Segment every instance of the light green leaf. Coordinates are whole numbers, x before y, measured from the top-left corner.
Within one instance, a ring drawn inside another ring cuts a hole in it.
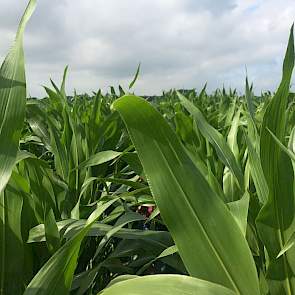
[[[295,243],[295,232],[294,232],[286,243],[283,247],[282,249],[277,256],[278,259],[281,256],[290,249],[292,248],[290,247],[293,247]]]
[[[150,241],[156,243],[160,246],[165,248],[173,243],[169,232],[165,231],[142,230],[125,228],[121,228],[120,230],[116,232],[112,235],[118,238],[132,240],[143,240]],[[57,225],[60,233],[64,231],[64,238],[69,239],[82,230],[86,223],[86,220],[77,220],[70,219],[57,222]],[[98,236],[103,236],[112,230],[114,226],[97,222],[92,225],[90,229],[86,235],[95,237]],[[27,243],[32,243],[41,242],[45,241],[45,237],[44,224],[41,224],[31,229]]]
[[[155,275],[151,276],[147,276],[135,278],[124,278],[124,280],[118,281],[105,289],[99,294],[104,295],[151,295],[149,294],[158,295],[179,295],[183,294],[188,295],[194,295],[198,294],[203,295],[232,295],[237,294],[228,289],[219,285],[206,281],[186,276],[176,275]]]
[[[36,0],[31,0],[28,5],[22,18],[20,23],[14,44],[10,50],[3,63],[0,70],[0,193],[3,191],[10,177],[16,159],[22,127],[23,127],[26,101],[26,87],[25,70],[23,46],[23,36],[26,25],[30,18],[36,6]]]
[[[228,167],[225,167],[224,171],[223,182],[223,188],[227,201],[231,201],[232,202],[236,200],[239,200],[242,195],[241,191],[235,179],[235,176]],[[238,109],[232,120],[231,128],[227,137],[227,142],[233,154],[237,161],[238,161],[239,157],[239,148],[237,140],[238,130],[239,130],[240,114],[240,109]]]
[[[257,153],[248,136],[246,136],[246,141],[248,149],[250,172],[251,175],[256,188],[258,197],[261,204],[265,204],[267,202],[269,191],[268,187],[263,171],[261,164],[260,155]]]
[[[205,178],[193,163],[177,138],[175,133],[160,114],[147,102],[140,98],[129,95],[121,98],[114,103],[113,107],[118,110],[126,125],[133,143],[137,151],[142,164],[153,195],[163,218],[174,240],[180,255],[189,273],[193,276],[221,284],[241,294],[258,294],[259,287],[255,265],[248,245],[233,217],[222,200],[213,192]],[[192,249],[196,249],[196,253],[192,256]],[[234,260],[239,256],[239,264]]]
[[[281,149],[283,151],[288,155],[293,162],[295,162],[295,153],[290,149],[283,144],[276,136],[272,131],[268,129],[268,130],[276,143]],[[295,127],[292,132],[293,135],[291,135],[290,140],[293,136],[294,138],[295,131]]]
[[[21,228],[21,213],[23,204],[23,200],[18,187],[9,186],[4,190],[11,176],[14,167],[16,163],[21,158],[17,157],[21,132],[23,127],[26,101],[26,88],[25,69],[23,45],[23,36],[26,25],[30,18],[36,6],[36,0],[31,0],[26,9],[20,22],[14,43],[3,63],[0,70],[0,294],[19,294],[23,291],[24,279],[24,255]]]
[[[82,168],[94,166],[102,164],[115,159],[121,155],[122,154],[121,152],[113,151],[102,151],[90,156],[91,157],[79,165],[79,168],[82,169]]]
[[[60,244],[60,237],[54,214],[52,208],[45,213],[44,223],[45,227],[45,233],[47,246],[50,252],[53,253],[59,248]]]
[[[238,183],[241,189],[245,188],[244,185],[243,175],[240,167],[236,160],[234,155],[222,135],[208,123],[199,109],[191,102],[178,92],[177,93],[180,100],[183,105],[191,114],[194,118],[199,129],[203,136],[212,144],[218,155],[220,159],[231,171],[235,176]]]
[[[295,212],[294,175],[291,160],[288,155],[283,152],[278,144],[274,144],[274,140],[269,130],[273,133],[281,143],[285,144],[286,117],[290,83],[294,66],[294,44],[293,27],[292,25],[287,49],[283,65],[283,75],[282,80],[276,93],[268,105],[264,115],[261,131],[260,146],[260,157],[263,170],[269,189],[269,193],[267,201],[260,211],[257,220],[257,224],[260,236],[266,248],[269,259],[269,265],[266,278],[268,279],[271,294],[278,295],[290,294],[294,293],[295,287],[295,267],[294,263],[295,259],[295,247],[291,248],[277,259],[279,253],[295,230]]]
[[[74,272],[76,268],[77,261],[81,243],[84,237],[85,237],[91,226],[101,215],[104,211],[116,201],[116,199],[104,203],[100,203],[96,210],[91,215],[87,221],[86,226],[71,239],[66,242],[43,266],[38,272],[25,290],[24,295],[53,295],[55,294],[64,295],[68,294],[72,283]]]
[[[246,235],[247,221],[249,205],[250,197],[248,192],[245,192],[243,197],[239,200],[233,202],[227,203],[228,206],[230,211],[232,214],[244,236]]]
[[[157,257],[153,259],[149,262],[147,263],[142,267],[141,267],[139,271],[137,271],[137,275],[139,275],[143,274],[146,269],[152,264],[156,261],[160,259],[174,254],[178,252],[178,250],[176,246],[174,245],[172,246],[171,246],[162,251]]]

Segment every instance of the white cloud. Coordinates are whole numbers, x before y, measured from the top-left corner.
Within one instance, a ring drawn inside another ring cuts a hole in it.
[[[68,85],[69,94],[75,88],[80,92],[96,90],[100,88],[106,90],[109,85],[128,84],[137,66],[138,62],[142,62],[142,72],[135,88],[136,93],[143,94],[159,93],[164,89],[183,87],[188,88],[195,87],[200,88],[207,80],[209,89],[225,86],[236,87],[243,92],[246,65],[257,91],[268,89],[275,90],[280,78],[281,66],[290,27],[295,14],[295,4],[293,0],[285,0],[283,5],[276,0],[263,1],[259,0],[148,0],[107,0],[43,0],[38,2],[38,7],[26,31],[25,44],[27,60],[28,93],[39,96],[45,94],[40,85],[48,84],[49,76],[58,81],[66,64],[70,66]],[[0,56],[3,57],[11,42],[20,16],[26,4],[26,0],[1,0],[0,9]]]

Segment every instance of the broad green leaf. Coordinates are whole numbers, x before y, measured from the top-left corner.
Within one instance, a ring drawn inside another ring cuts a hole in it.
[[[246,135],[246,140],[248,149],[250,172],[251,175],[256,188],[258,197],[261,204],[265,204],[267,202],[269,191],[268,187],[263,171],[261,164],[260,156],[256,151],[250,139]]]
[[[120,276],[119,276],[113,279],[108,285],[108,287],[110,287],[115,284],[121,282],[132,279],[140,277],[137,275],[122,275]]]
[[[283,144],[276,136],[273,132],[269,130],[270,133],[276,143],[281,149],[283,151],[289,156],[291,160],[295,163],[295,153],[290,149]],[[292,132],[293,136],[292,134],[290,137],[291,140],[294,136],[295,127]],[[292,146],[293,143],[290,142]]]
[[[170,234],[166,231],[142,230],[125,228],[121,228],[120,230],[115,232],[113,235],[118,238],[130,240],[144,240],[153,242],[165,248],[173,243]],[[64,231],[64,238],[69,239],[83,229],[86,223],[86,220],[77,220],[70,219],[57,222],[57,225],[60,233]],[[112,230],[114,226],[97,222],[92,225],[90,229],[86,235],[95,237],[99,236],[103,236]],[[27,243],[31,243],[42,242],[46,240],[45,235],[44,224],[40,224],[30,230],[30,234]]]
[[[35,135],[37,135],[43,143],[47,150],[51,151],[50,140],[48,129],[45,122],[46,114],[38,104],[34,103],[27,103],[27,120],[29,124]]]
[[[219,182],[215,176],[212,172],[210,168],[211,167],[206,166],[201,157],[201,156],[197,154],[199,153],[188,151],[187,152],[193,162],[203,175],[209,183],[211,187],[220,197],[224,202],[228,202],[228,200],[226,198]]]
[[[9,186],[4,190],[11,176],[14,165],[20,158],[17,157],[20,137],[23,126],[25,112],[26,98],[26,89],[25,68],[23,46],[23,36],[26,25],[30,18],[35,8],[36,4],[36,0],[31,0],[26,9],[20,22],[14,43],[3,63],[0,70],[0,294],[21,294],[25,283],[24,278],[24,253],[21,229],[21,214],[23,202],[22,196],[18,187]]]
[[[59,248],[60,244],[60,237],[54,214],[52,208],[45,213],[44,223],[45,229],[45,233],[47,246],[50,252],[53,253]]]
[[[180,255],[187,269],[192,276],[221,284],[240,294],[258,294],[259,287],[257,275],[253,259],[250,250],[242,233],[231,214],[224,203],[210,187],[207,181],[191,160],[184,150],[175,133],[160,114],[147,102],[140,98],[131,95],[120,98],[112,105],[122,116],[141,161],[152,192],[164,220],[174,240]],[[235,257],[239,257],[239,264],[236,263]],[[197,252],[192,256],[192,249]]]
[[[235,179],[235,175],[232,173],[228,167],[225,167],[224,171],[223,182],[223,189],[227,200],[232,202],[236,200],[239,200],[241,195],[242,195],[241,191]],[[227,137],[227,142],[231,150],[237,161],[238,161],[239,157],[239,148],[237,140],[240,118],[240,108],[236,113],[233,118],[231,127],[229,133]]]
[[[244,236],[246,235],[247,221],[249,205],[250,197],[248,192],[245,192],[244,196],[239,200],[233,202],[227,203],[228,206],[230,211],[232,214]]]
[[[37,157],[35,155],[24,150],[20,150],[22,151],[18,151],[15,164],[17,164],[22,161],[29,158],[33,158]]]
[[[290,148],[285,147],[278,139],[269,129],[269,131],[273,137],[276,142],[285,153],[290,156],[291,160],[292,160],[294,173],[295,173],[295,152],[294,154],[295,148],[294,144],[295,142],[295,129],[294,127],[291,133],[288,146]],[[279,253],[277,257],[278,258],[281,256],[292,247],[294,246],[295,240],[295,232],[294,232],[285,244]]]
[[[232,295],[237,294],[232,291],[222,286],[206,281],[186,276],[176,275],[154,275],[150,276],[147,276],[135,278],[129,277],[115,283],[105,289],[99,294],[104,295],[151,295],[149,294],[158,295],[178,295],[183,294],[190,295],[194,295],[198,294],[203,295]]]
[[[38,272],[25,290],[24,295],[51,295],[55,294],[64,295],[68,294],[71,286],[74,273],[76,266],[81,243],[92,225],[101,215],[104,211],[116,201],[116,199],[104,203],[100,203],[95,211],[91,215],[87,221],[86,226],[71,239],[66,242],[43,266]]]
[[[191,102],[178,92],[178,96],[180,100],[183,105],[187,110],[193,116],[200,131],[205,138],[212,144],[218,155],[220,159],[231,171],[235,176],[240,187],[242,189],[244,188],[244,184],[243,175],[241,169],[228,145],[222,135],[208,123],[199,109]]]
[[[18,192],[19,188],[15,185],[11,186],[9,182],[4,192],[0,193],[0,294],[22,294],[24,282],[24,249],[21,232],[21,215],[23,203],[23,196]]]
[[[144,216],[140,215],[139,213],[131,212],[127,212],[127,213],[120,217],[113,228],[110,229],[103,238],[98,245],[95,253],[94,258],[96,258],[103,247],[111,237],[115,235],[118,232],[126,225],[129,223],[137,221],[141,221],[145,220]]]
[[[3,63],[0,70],[0,193],[3,191],[10,177],[16,158],[19,144],[19,140],[24,121],[26,98],[26,87],[25,70],[23,46],[23,36],[26,25],[30,18],[36,6],[36,0],[31,0],[29,3],[21,20],[19,26],[14,43]]]
[[[273,133],[281,143],[285,144],[286,118],[286,114],[290,83],[294,66],[294,44],[293,27],[292,25],[287,49],[283,65],[283,73],[282,80],[276,93],[269,103],[264,115],[261,132],[260,147],[260,157],[263,170],[269,189],[269,193],[267,201],[264,205],[259,213],[257,220],[257,224],[260,236],[266,248],[269,259],[269,266],[267,270],[267,277],[270,288],[270,293],[276,295],[293,294],[295,291],[295,248],[292,248],[277,259],[279,253],[292,234],[295,230],[295,205],[294,182],[294,176],[291,159],[281,149],[279,145],[274,143],[273,137],[269,131]]]
[[[115,159],[121,155],[122,154],[121,152],[113,151],[102,151],[90,156],[91,157],[79,165],[79,169],[86,168],[84,167],[89,167],[99,165]]]
[[[44,161],[37,159],[32,158],[25,161],[24,166],[26,171],[27,179],[30,185],[30,194],[34,203],[34,213],[36,218],[38,222],[42,223],[48,209],[51,208],[56,212],[57,212],[56,204],[56,200],[50,180],[48,178],[48,174],[49,169],[48,164]]]
[[[133,212],[128,212],[120,218],[119,219],[116,223],[114,227],[110,229],[102,239],[97,247],[96,251],[93,257],[94,261],[98,256],[100,252],[112,236],[121,229],[127,224],[131,222],[144,220],[143,216],[137,213]],[[95,280],[97,273],[98,269],[104,264],[102,263],[97,266],[93,269],[91,271],[87,276],[88,278],[84,281],[82,286],[80,286],[78,294],[84,294],[83,290],[87,289],[87,286]]]

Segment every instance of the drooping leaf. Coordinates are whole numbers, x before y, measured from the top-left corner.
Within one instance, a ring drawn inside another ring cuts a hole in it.
[[[102,151],[95,154],[94,154],[88,159],[79,165],[79,168],[89,167],[99,165],[107,162],[113,160],[118,157],[122,154],[121,152],[113,151]]]
[[[181,102],[188,112],[190,112],[194,118],[199,129],[203,136],[212,144],[218,155],[220,159],[231,171],[235,176],[238,183],[241,189],[245,188],[244,187],[243,175],[241,169],[228,145],[222,135],[208,123],[199,109],[191,102],[178,92],[178,96]]]
[[[43,266],[38,272],[25,290],[24,295],[51,295],[56,294],[63,295],[67,295],[70,289],[76,267],[79,251],[81,243],[91,226],[101,215],[104,211],[116,201],[116,199],[114,199],[105,203],[100,203],[95,211],[91,215],[87,221],[85,226],[71,239],[66,242]]]
[[[142,267],[137,271],[137,275],[141,275],[146,269],[156,261],[162,258],[166,257],[170,255],[172,255],[178,252],[178,250],[176,246],[174,245],[167,248],[163,251],[155,258],[150,261]]]
[[[136,229],[122,228],[118,231],[115,231],[114,236],[121,239],[150,241],[159,245],[164,248],[171,246],[172,242],[171,235],[166,231],[142,230]],[[64,232],[64,238],[69,239],[82,230],[86,223],[86,220],[77,220],[69,219],[61,221],[57,222],[59,232]],[[95,237],[99,236],[103,236],[112,230],[115,227],[110,225],[96,222],[92,225],[90,229],[86,235]],[[27,242],[30,243],[42,242],[46,240],[45,235],[44,224],[41,224],[31,229],[29,237]]]

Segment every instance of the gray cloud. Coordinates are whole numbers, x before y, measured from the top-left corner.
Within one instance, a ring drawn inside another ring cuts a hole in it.
[[[234,0],[225,0],[221,1],[217,0],[203,0],[195,1],[185,0],[187,3],[187,7],[189,11],[195,11],[206,10],[214,14],[215,15],[219,15],[235,8],[236,6],[236,1]]]
[[[248,73],[258,92],[264,89],[274,90],[280,78],[281,65],[289,30],[295,14],[295,3],[291,0],[286,0],[283,7],[275,0],[264,1],[258,0],[209,0],[136,0],[107,0],[43,0],[38,2],[38,6],[26,31],[25,44],[29,93],[33,95],[44,95],[41,85],[48,84],[49,77],[59,81],[65,65],[69,64],[68,92],[72,93],[74,87],[80,92],[96,90],[100,88],[106,90],[109,85],[128,84],[139,62],[143,63],[140,78],[136,84],[135,91],[140,94],[160,93],[164,89],[182,87],[186,88],[195,87],[200,88],[207,80],[209,89],[213,89],[222,85],[236,87],[243,92],[246,64]],[[19,19],[27,1],[23,0],[1,0],[0,9],[0,57],[3,58],[13,39]]]

